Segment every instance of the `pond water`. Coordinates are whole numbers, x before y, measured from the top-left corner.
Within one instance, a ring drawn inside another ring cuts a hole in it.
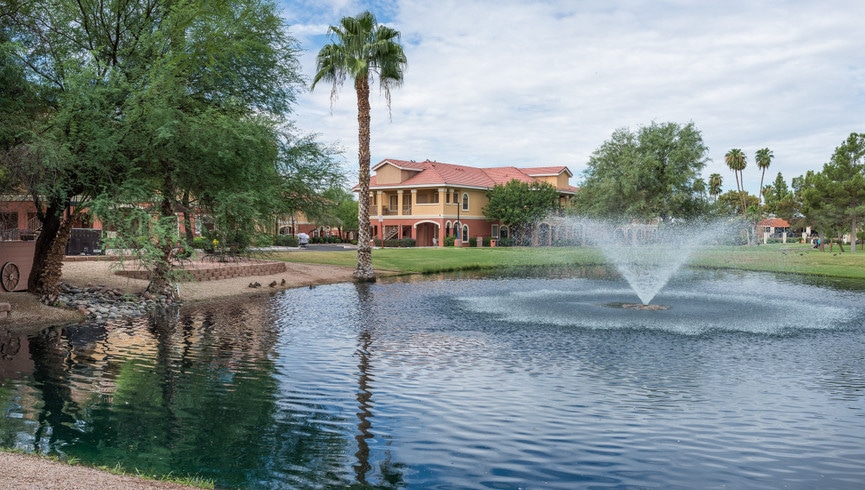
[[[149,473],[195,474],[215,480],[219,487],[260,488],[402,487],[415,488],[860,488],[865,475],[865,294],[855,287],[765,274],[684,270],[654,300],[670,309],[634,312],[617,306],[638,300],[624,282],[601,268],[560,270],[537,278],[510,274],[426,278],[363,285],[345,284],[284,291],[271,297],[187,308],[144,319],[54,328],[24,337],[0,330],[0,446],[73,457],[92,464],[133,468]]]

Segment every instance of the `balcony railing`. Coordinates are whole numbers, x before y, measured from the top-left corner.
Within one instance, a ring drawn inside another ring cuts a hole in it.
[[[399,215],[397,208],[389,208],[385,207],[387,208],[382,208],[382,216],[392,216]],[[402,215],[412,215],[412,205],[404,205],[402,209]]]

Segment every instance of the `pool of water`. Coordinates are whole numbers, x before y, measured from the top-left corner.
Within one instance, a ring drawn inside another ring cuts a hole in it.
[[[519,275],[457,276],[289,290],[269,297],[187,308],[140,320],[54,328],[23,337],[0,329],[0,445],[152,473],[195,474],[215,480],[219,487],[259,488],[392,487],[425,488],[817,488],[860,488],[865,474],[865,292],[853,287],[766,274],[683,270],[653,301],[670,309],[640,312],[612,306],[639,301],[626,284],[599,268],[559,271],[538,278]]]

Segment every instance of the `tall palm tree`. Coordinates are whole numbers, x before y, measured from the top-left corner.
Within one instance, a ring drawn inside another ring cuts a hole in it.
[[[317,56],[316,74],[312,82],[312,90],[321,81],[332,83],[331,104],[335,101],[339,88],[347,78],[352,81],[357,95],[358,119],[359,162],[358,257],[354,278],[362,282],[373,282],[376,278],[372,265],[371,254],[369,215],[370,153],[370,81],[378,80],[390,110],[390,88],[401,86],[407,61],[400,39],[400,32],[379,24],[372,13],[366,11],[354,17],[342,17],[340,25],[328,27],[328,35],[332,37],[332,42],[323,46]]]
[[[718,173],[714,173],[709,176],[708,184],[709,186],[709,193],[713,198],[716,203],[720,194],[723,182],[722,176]]]
[[[762,148],[756,152],[755,161],[756,165],[762,171],[760,185],[760,204],[763,204],[763,182],[766,170],[768,169],[774,156],[772,151],[768,148]]]
[[[737,188],[740,198],[743,215],[746,213],[746,201],[743,189],[743,171],[747,165],[747,157],[743,151],[737,147],[728,151],[725,155],[725,163],[734,173],[736,180]]]

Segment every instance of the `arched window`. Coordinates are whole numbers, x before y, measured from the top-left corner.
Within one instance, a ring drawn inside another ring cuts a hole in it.
[[[468,242],[469,238],[469,229],[468,225],[464,224],[462,227],[461,240],[464,242]]]
[[[467,193],[463,193],[462,198],[462,210],[464,211],[468,211],[469,209],[469,196]]]
[[[445,227],[445,236],[451,236],[452,232],[452,226],[450,221],[447,221]]]

